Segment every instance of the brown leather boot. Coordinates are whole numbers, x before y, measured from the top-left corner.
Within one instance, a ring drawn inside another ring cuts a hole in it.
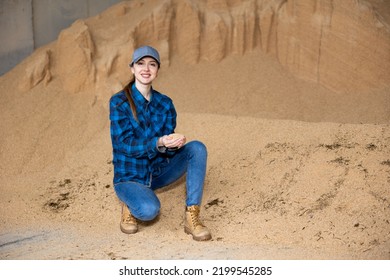
[[[120,224],[120,228],[123,233],[129,234],[133,234],[137,232],[138,231],[138,227],[136,219],[131,213],[127,206],[123,202],[122,207],[122,215]]]
[[[185,216],[185,227],[184,229],[187,234],[191,234],[192,235],[194,240],[199,241],[204,241],[209,240],[211,239],[211,235],[209,230],[200,222],[199,217],[200,208],[197,204],[192,206],[186,207]]]

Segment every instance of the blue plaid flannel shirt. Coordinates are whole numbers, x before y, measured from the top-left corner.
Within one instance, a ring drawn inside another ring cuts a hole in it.
[[[158,166],[167,162],[167,158],[172,155],[174,151],[161,152],[156,145],[159,137],[173,133],[176,127],[176,120],[177,114],[172,101],[170,98],[152,89],[151,100],[147,101],[133,84],[132,89],[133,93],[133,97],[137,110],[138,123],[133,116],[130,105],[123,90],[110,98],[110,120],[111,124],[110,128],[113,151],[114,179],[114,184],[121,182],[134,181],[146,185],[150,185],[151,176],[155,170],[158,170]]]

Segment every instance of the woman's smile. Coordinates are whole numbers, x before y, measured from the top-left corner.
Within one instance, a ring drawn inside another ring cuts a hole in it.
[[[131,68],[137,82],[142,83],[140,84],[150,85],[157,76],[159,66],[156,60],[150,57],[144,57],[133,65]]]

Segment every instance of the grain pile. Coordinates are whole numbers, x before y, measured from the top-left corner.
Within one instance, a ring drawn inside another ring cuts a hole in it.
[[[154,1],[124,1],[93,18],[77,20],[71,27],[62,31],[57,40],[37,50],[11,71],[0,77],[0,128],[2,135],[0,139],[0,259],[390,259],[390,74],[390,7],[385,1],[293,1],[174,0]],[[142,225],[139,233],[128,237],[119,231],[120,205],[113,191],[108,111],[108,99],[130,79],[128,65],[133,49],[144,44],[156,46],[162,57],[162,67],[154,87],[173,98],[178,114],[178,133],[183,133],[188,140],[197,139],[205,142],[209,153],[208,172],[201,215],[213,234],[212,242],[197,243],[183,233],[184,180],[157,193],[163,205],[158,221]]]

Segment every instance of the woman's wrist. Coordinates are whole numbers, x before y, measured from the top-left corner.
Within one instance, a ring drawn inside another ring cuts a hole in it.
[[[156,146],[158,147],[156,147],[159,152],[161,153],[165,153],[167,149],[164,145],[163,138],[164,137],[161,137],[157,139],[157,144]]]
[[[158,147],[165,147],[163,139],[165,137],[163,136],[159,138],[158,137],[158,142],[157,143]]]

